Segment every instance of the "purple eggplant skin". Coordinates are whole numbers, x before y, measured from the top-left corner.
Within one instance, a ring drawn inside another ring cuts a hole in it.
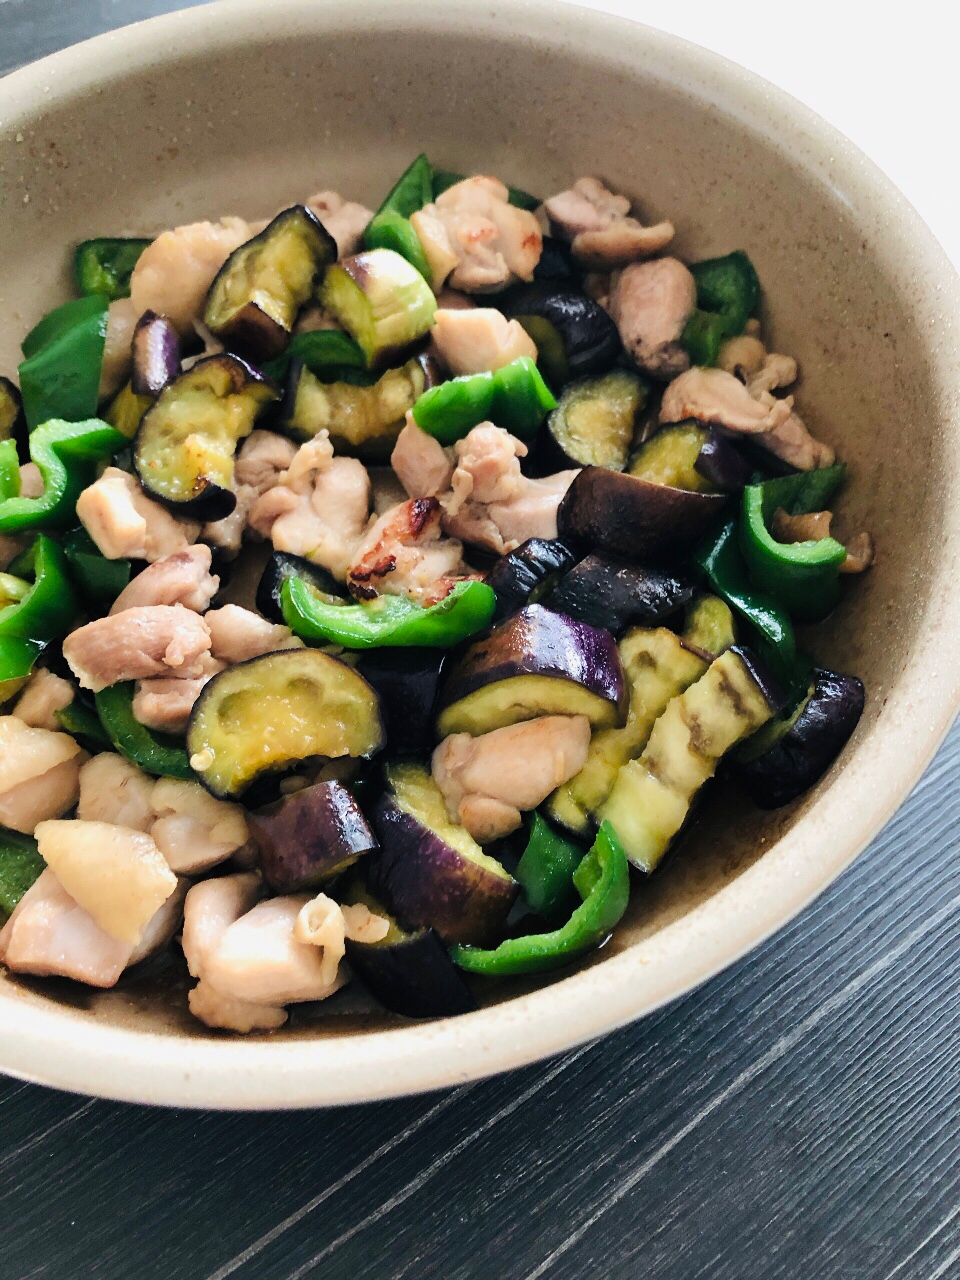
[[[502,556],[487,573],[485,580],[496,594],[497,604],[493,619],[495,623],[503,620],[529,603],[536,603],[559,578],[573,568],[578,558],[576,552],[558,539],[530,538],[513,551]]]
[[[780,684],[769,668],[756,653],[745,645],[736,644],[731,646],[729,651],[737,655],[766,700],[774,716],[781,714],[788,704],[788,698]]]
[[[477,1004],[460,970],[453,963],[446,948],[433,928],[424,928],[391,943],[385,942],[368,944],[345,940],[346,960],[352,971],[387,1010],[411,1018],[455,1016],[474,1011]]]
[[[251,832],[259,848],[261,870],[271,888],[282,894],[312,887],[330,878],[377,848],[377,840],[351,793],[337,781],[326,781],[304,788],[248,816]]]
[[[864,684],[857,677],[815,668],[810,696],[793,725],[763,753],[752,759],[731,759],[732,773],[757,806],[764,809],[777,808],[794,800],[818,781],[837,757],[857,726],[865,705]]]
[[[165,386],[181,373],[181,352],[179,336],[175,328],[167,318],[149,310],[143,313],[135,327],[132,340],[132,363],[131,388],[136,395],[156,397]]]
[[[447,650],[429,649],[380,649],[364,654],[356,668],[378,694],[386,735],[387,752],[392,756],[415,755],[428,756],[435,744],[434,711],[440,685],[443,664],[448,655]]]
[[[590,465],[580,470],[558,508],[558,532],[562,539],[584,544],[593,549],[631,562],[660,564],[674,562],[688,552],[720,514],[727,500],[727,494],[694,492],[651,482],[640,477]]]
[[[734,442],[715,428],[711,428],[694,464],[695,470],[723,493],[740,493],[749,482],[753,469]]]
[[[266,562],[257,587],[255,601],[257,610],[270,620],[281,625],[286,625],[281,603],[282,588],[286,579],[295,577],[305,580],[323,594],[342,597],[347,596],[344,587],[323,567],[291,553],[275,551]]]
[[[517,676],[532,675],[555,677],[568,680],[616,706],[622,722],[627,710],[628,690],[615,640],[608,631],[534,604],[526,607],[494,628],[487,637],[471,645],[452,671],[444,686],[443,703],[448,706],[487,685]]]
[[[483,946],[498,942],[503,936],[506,919],[518,893],[518,884],[504,871],[501,875],[464,855],[408,811],[400,807],[390,795],[383,796],[373,812],[372,821],[381,849],[365,863],[365,879],[370,891],[383,902],[405,930],[432,927],[446,944],[469,943]]]
[[[635,566],[592,553],[582,560],[564,576],[544,602],[549,609],[618,635],[630,626],[655,626],[692,600],[693,586],[674,574],[657,569]]]

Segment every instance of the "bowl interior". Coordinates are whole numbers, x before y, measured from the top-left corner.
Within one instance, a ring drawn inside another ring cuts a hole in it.
[[[858,153],[803,108],[730,64],[650,30],[560,5],[499,4],[495,15],[463,2],[419,18],[414,7],[369,0],[363,6],[241,2],[171,16],[61,54],[0,83],[0,373],[15,371],[20,338],[45,310],[68,295],[69,248],[77,240],[103,234],[141,233],[227,213],[260,217],[326,187],[375,206],[412,156],[423,149],[439,167],[491,173],[545,195],[585,173],[597,173],[635,198],[643,214],[675,222],[679,256],[697,258],[745,247],[756,264],[764,289],[764,336],[801,363],[798,410],[852,467],[841,532],[870,529],[879,547],[876,568],[848,588],[842,606],[807,642],[820,662],[862,676],[868,688],[867,713],[839,765],[799,804],[770,816],[716,792],[662,870],[636,892],[618,939],[580,972],[545,987],[504,985],[482,996],[493,1008],[449,1026],[403,1027],[375,1013],[304,1017],[271,1042],[238,1044],[208,1032],[184,1015],[182,984],[155,973],[106,993],[0,978],[0,1002],[24,1033],[1,1066],[82,1088],[166,1100],[262,1105],[370,1096],[449,1081],[534,1057],[643,1012],[728,961],[791,914],[848,862],[905,793],[945,729],[957,702],[957,670],[949,651],[958,618],[950,582],[957,553],[956,278],[914,214]],[[39,1064],[37,1036],[49,1047],[70,1037],[86,1069]],[[268,1062],[293,1074],[284,1097],[253,1077]],[[149,1085],[147,1060],[171,1049],[172,1074]],[[141,1064],[121,1081],[117,1057]],[[373,1072],[377,1057],[396,1063],[394,1072]]]

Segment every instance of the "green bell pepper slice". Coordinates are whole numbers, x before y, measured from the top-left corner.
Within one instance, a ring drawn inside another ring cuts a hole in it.
[[[22,349],[25,358],[19,367],[20,387],[24,411],[30,431],[54,418],[76,423],[94,416],[96,410],[107,323],[108,301],[106,295],[98,294],[69,302],[49,313],[23,340]]]
[[[100,464],[108,460],[127,444],[125,436],[99,419],[94,418],[81,422],[47,421],[30,434],[30,456],[40,471],[44,484],[44,492],[37,499],[10,495],[0,501],[0,533],[15,533],[38,528],[57,528],[70,524],[74,519],[77,499],[84,488],[94,481]],[[0,442],[0,472],[4,466],[4,452],[13,442]]]
[[[74,278],[77,291],[81,296],[102,295],[112,300],[128,297],[130,293],[130,282],[133,271],[143,251],[153,242],[149,239],[123,238],[97,238],[78,243],[74,255]]]
[[[364,232],[364,247],[369,250],[380,248],[393,250],[405,259],[429,282],[432,277],[431,269],[418,236],[410,220],[391,209],[385,209],[374,216]]]
[[[776,510],[782,507],[790,516],[823,510],[841,482],[846,469],[843,463],[831,467],[784,477],[748,486],[744,489],[740,527],[740,543],[751,580],[761,591],[767,592],[783,605],[794,619],[802,622],[819,621],[835,606],[840,597],[839,569],[846,557],[846,548],[834,537],[786,544],[779,542],[770,533],[769,522]]]
[[[756,270],[745,252],[738,250],[728,255],[691,264],[690,269],[697,286],[697,306],[704,311],[720,314],[726,325],[726,336],[730,337],[742,334],[750,317],[754,314],[759,300],[760,286]]]
[[[281,592],[281,606],[285,621],[294,633],[308,641],[340,645],[351,650],[387,647],[425,647],[448,648],[484,629],[490,622],[496,606],[496,595],[486,583],[467,581],[458,583],[446,598],[426,608],[402,596],[384,595],[370,602],[354,604],[341,603],[319,592],[304,579],[291,577],[284,582]]]
[[[434,174],[433,167],[425,154],[420,153],[399,178],[377,211],[378,215],[385,212],[391,212],[407,218],[434,199]]]
[[[32,836],[0,827],[0,925],[10,915],[29,888],[33,885],[47,865],[39,854],[37,842]]]
[[[112,560],[105,558],[91,537],[82,526],[65,535],[63,547],[72,577],[85,599],[89,599],[100,606],[109,608],[129,582],[131,575],[131,561],[123,558]]]
[[[525,442],[532,439],[547,413],[556,408],[557,402],[531,357],[521,357],[492,373],[488,372],[454,378],[423,392],[414,405],[412,412],[417,425],[445,445],[453,444],[481,422],[491,420]]]
[[[135,687],[134,682],[123,682],[108,687],[95,694],[96,709],[103,729],[117,751],[147,773],[184,780],[195,780],[195,775],[191,769],[187,752],[176,737],[151,731],[134,717],[132,706]]]
[[[347,334],[339,330],[328,329],[310,331],[294,335],[283,354],[263,365],[263,372],[275,382],[282,383],[292,360],[298,358],[322,382],[350,381],[375,381],[378,375],[369,373],[366,368],[366,358],[358,344]]]
[[[61,547],[50,538],[39,535],[31,549],[33,584],[15,600],[0,609],[0,637],[30,641],[41,646],[67,633],[77,613],[77,600],[70,581],[67,562]]]
[[[557,834],[539,814],[534,814],[526,847],[518,863],[514,876],[520,885],[526,903],[534,912],[552,922],[566,918],[576,905],[577,894],[574,885],[573,876],[584,855],[581,848]]]
[[[681,337],[681,343],[689,355],[692,365],[704,367],[714,367],[718,362],[720,347],[727,337],[727,321],[719,314],[705,311],[698,308],[691,315],[686,324]]]
[[[80,742],[81,746],[90,751],[96,753],[111,749],[112,744],[98,716],[88,707],[75,699],[71,703],[55,712],[55,718],[63,729]]]
[[[626,911],[629,898],[629,872],[627,859],[616,832],[608,822],[602,822],[593,847],[583,858],[573,875],[573,883],[582,900],[563,926],[551,932],[508,939],[495,948],[487,950],[467,945],[454,946],[450,953],[455,963],[469,972],[495,977],[511,976],[549,971],[567,963],[600,945],[608,936]]]

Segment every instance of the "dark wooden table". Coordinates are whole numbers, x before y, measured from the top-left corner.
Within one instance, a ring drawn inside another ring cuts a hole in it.
[[[604,1041],[513,1074],[439,1094],[335,1111],[257,1115],[160,1111],[78,1098],[0,1079],[0,1280],[299,1280],[306,1277],[358,1280],[628,1280],[933,1280],[960,1277],[960,1015],[957,962],[960,934],[960,727],[956,728],[908,803],[857,864],[799,919],[754,954],[686,998]],[[0,0],[0,72],[98,31],[180,6],[174,0]]]

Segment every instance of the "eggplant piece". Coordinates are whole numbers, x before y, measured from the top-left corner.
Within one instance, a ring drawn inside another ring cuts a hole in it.
[[[411,931],[405,931],[377,900],[361,886],[351,886],[342,899],[345,905],[363,904],[374,914],[386,919],[389,925],[388,935],[374,944],[345,939],[346,959],[351,969],[377,1000],[389,1011],[413,1018],[455,1016],[474,1011],[477,1006],[463,973],[453,962],[435,930],[429,927]]]
[[[657,484],[687,491],[708,493],[717,491],[712,482],[697,469],[696,463],[709,438],[709,428],[694,421],[686,421],[663,427],[643,443],[631,461],[629,474]]]
[[[619,635],[630,625],[654,626],[688,603],[694,594],[692,586],[679,577],[661,570],[631,565],[591,553],[567,573],[544,602],[551,610]]]
[[[708,428],[708,435],[701,448],[694,464],[695,470],[717,490],[728,493],[740,493],[750,481],[754,469],[735,442],[715,428]]]
[[[808,694],[789,718],[768,723],[730,759],[731,772],[759,808],[772,809],[789,803],[815,784],[834,761],[854,731],[864,709],[865,693],[863,683],[856,677],[816,668]]]
[[[328,269],[321,291],[321,304],[355,340],[364,352],[369,367],[373,369],[396,363],[405,356],[411,347],[426,335],[433,322],[437,304],[432,290],[417,270],[400,255],[390,249],[372,249],[347,258]]]
[[[558,508],[558,529],[560,536],[628,561],[667,563],[682,558],[720,514],[726,501],[726,495],[680,489],[609,469],[591,466],[580,470]]]
[[[19,439],[25,435],[25,421],[23,415],[22,399],[18,388],[8,379],[0,376],[0,441],[12,438]]]
[[[284,894],[312,887],[329,880],[379,846],[356,801],[349,791],[338,781],[324,781],[307,787],[248,815],[249,826],[260,853],[260,866],[266,881],[277,893]]]
[[[692,600],[685,611],[683,637],[684,643],[715,657],[736,643],[736,628],[733,612],[724,600],[710,594],[703,594]]]
[[[493,620],[498,623],[528,604],[536,603],[552,589],[560,577],[572,569],[577,559],[576,553],[559,539],[531,538],[498,560],[487,574],[485,580],[497,595],[497,605]]]
[[[299,441],[311,440],[320,430],[327,430],[336,452],[349,454],[373,462],[387,462],[405,421],[405,416],[432,381],[433,372],[425,356],[410,359],[402,367],[387,370],[373,385],[361,386],[344,381],[324,383],[299,359],[290,363],[283,401],[277,423],[278,429]]]
[[[506,314],[524,323],[528,317],[538,317],[550,323],[561,338],[570,378],[575,378],[608,372],[622,356],[622,345],[616,325],[605,310],[591,298],[573,289],[548,282],[535,282],[511,291],[503,301]]]
[[[568,289],[579,290],[582,277],[582,270],[574,259],[569,245],[556,237],[545,235],[542,240],[541,256],[534,270],[533,277],[535,282],[556,286],[561,285]]]
[[[620,767],[613,788],[596,816],[611,823],[632,865],[648,873],[656,867],[685,820],[697,791],[713,774],[725,753],[768,721],[782,706],[781,695],[757,658],[747,650],[734,646],[715,659],[701,676],[681,694],[671,700],[656,721],[641,755]]]
[[[313,212],[306,207],[298,204],[279,213],[264,230],[232,252],[210,286],[204,313],[204,323],[227,347],[254,361],[268,360],[280,355],[287,345],[299,310],[312,296],[315,281],[337,257],[337,243]]]
[[[115,396],[102,416],[105,421],[119,431],[129,440],[133,440],[140,426],[144,415],[154,402],[154,397],[137,395],[133,392],[130,382],[126,382]]]
[[[132,341],[132,373],[129,387],[135,396],[156,398],[167,384],[179,376],[181,372],[181,355],[179,334],[168,318],[149,310],[143,313],[135,326]]]
[[[433,927],[444,943],[471,942],[482,945],[499,940],[503,935],[506,919],[518,892],[518,885],[497,860],[485,853],[464,828],[450,819],[443,796],[427,769],[419,764],[401,764],[388,767],[387,778],[393,794],[383,796],[373,815],[373,825],[381,846],[379,852],[365,862],[366,883],[405,929]]]
[[[286,552],[274,552],[265,565],[256,590],[255,607],[262,615],[279,624],[286,625],[282,607],[282,587],[289,578],[305,579],[324,598],[348,599],[345,589],[326,569],[303,558]]]
[[[647,399],[647,386],[640,376],[632,371],[618,369],[598,377],[582,379],[566,387],[556,408],[548,418],[544,452],[548,454],[551,469],[590,465],[606,467],[619,471],[624,470],[639,418]]]
[[[191,767],[205,787],[216,797],[238,798],[261,774],[275,773],[308,758],[370,757],[384,745],[384,734],[377,695],[368,683],[350,667],[317,649],[291,649],[254,658],[222,671],[206,684],[193,708],[185,740]]]
[[[564,616],[538,605],[530,605],[494,628],[488,637],[471,645],[452,671],[443,690],[444,707],[437,722],[440,739],[461,731],[477,736],[499,728],[544,715],[586,715],[595,729],[622,723],[627,711],[628,691],[615,641],[608,632]]]
[[[440,649],[386,649],[370,649],[361,658],[356,668],[375,690],[380,700],[381,714],[385,728],[387,749],[394,755],[428,755],[434,746],[434,710],[439,690],[442,667],[448,651]]]
[[[145,413],[134,440],[133,457],[135,470],[147,494],[179,515],[214,522],[231,514],[237,502],[233,487],[234,455],[240,441],[251,432],[259,412],[279,396],[275,386],[235,355],[224,353],[204,358],[164,388],[151,408]]]

